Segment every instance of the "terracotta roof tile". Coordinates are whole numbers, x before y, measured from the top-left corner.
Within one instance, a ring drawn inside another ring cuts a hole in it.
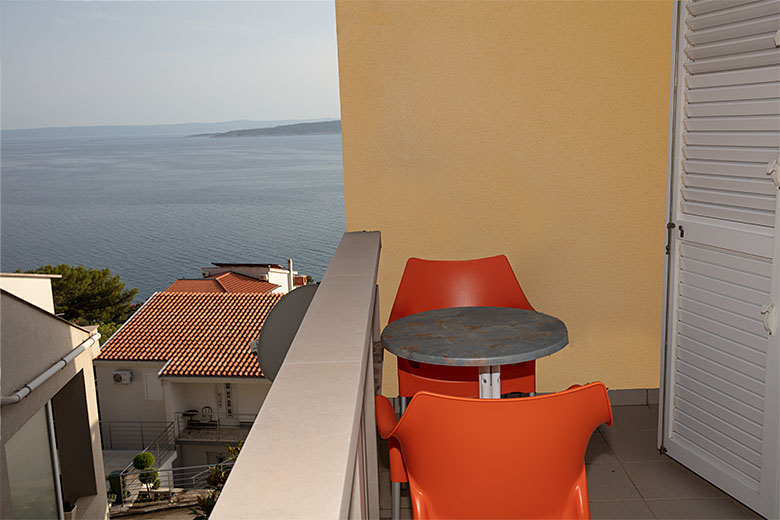
[[[97,359],[110,360],[168,361],[162,376],[261,377],[261,371],[256,358],[249,350],[249,342],[256,338],[269,312],[282,296],[282,294],[197,292],[193,293],[164,291],[154,294],[133,317],[103,346]]]
[[[226,292],[224,288],[215,280],[207,279],[181,279],[174,282],[171,286],[167,288],[165,292],[197,292],[201,293],[214,292]]]
[[[230,272],[199,279],[179,279],[170,286],[165,292],[203,292],[210,293],[217,292],[240,293],[269,293],[281,286],[272,283],[258,280],[251,277],[235,273]]]

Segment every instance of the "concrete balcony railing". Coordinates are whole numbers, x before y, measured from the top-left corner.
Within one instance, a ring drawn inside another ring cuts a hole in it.
[[[376,285],[381,237],[378,232],[345,233],[238,458],[227,483],[211,516],[213,520],[241,518],[379,518],[378,462],[374,411],[373,343],[379,339],[377,291]]]

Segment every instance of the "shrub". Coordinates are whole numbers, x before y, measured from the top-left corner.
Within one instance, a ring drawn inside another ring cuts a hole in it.
[[[134,468],[142,471],[139,475],[139,481],[146,486],[148,495],[152,499],[152,489],[157,489],[160,487],[161,483],[159,479],[159,473],[157,469],[152,467],[155,461],[154,456],[150,453],[146,452],[142,452],[133,457],[133,464]]]
[[[133,465],[135,469],[142,470],[149,468],[154,464],[155,460],[154,455],[148,452],[141,452],[136,455],[133,459]]]

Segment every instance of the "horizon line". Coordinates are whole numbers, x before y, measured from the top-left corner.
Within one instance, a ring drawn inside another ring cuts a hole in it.
[[[203,122],[199,122],[195,121],[191,122],[165,123],[131,124],[106,124],[58,126],[31,127],[15,128],[0,128],[0,132],[14,131],[70,129],[105,128],[117,128],[150,127],[178,126],[187,125],[198,125],[219,124],[239,122],[266,123],[285,121],[314,122],[319,121],[333,121],[341,119],[340,115],[336,117],[307,118],[303,119],[270,119],[266,120],[246,119],[237,119]]]

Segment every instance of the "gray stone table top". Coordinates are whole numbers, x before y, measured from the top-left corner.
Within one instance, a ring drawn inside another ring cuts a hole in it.
[[[568,332],[563,322],[552,316],[528,310],[502,307],[461,307],[436,310],[410,315],[392,322],[384,329],[381,339],[383,347],[398,356],[409,360],[438,365],[473,366],[490,366],[519,363],[536,359],[555,353],[568,344]]]

